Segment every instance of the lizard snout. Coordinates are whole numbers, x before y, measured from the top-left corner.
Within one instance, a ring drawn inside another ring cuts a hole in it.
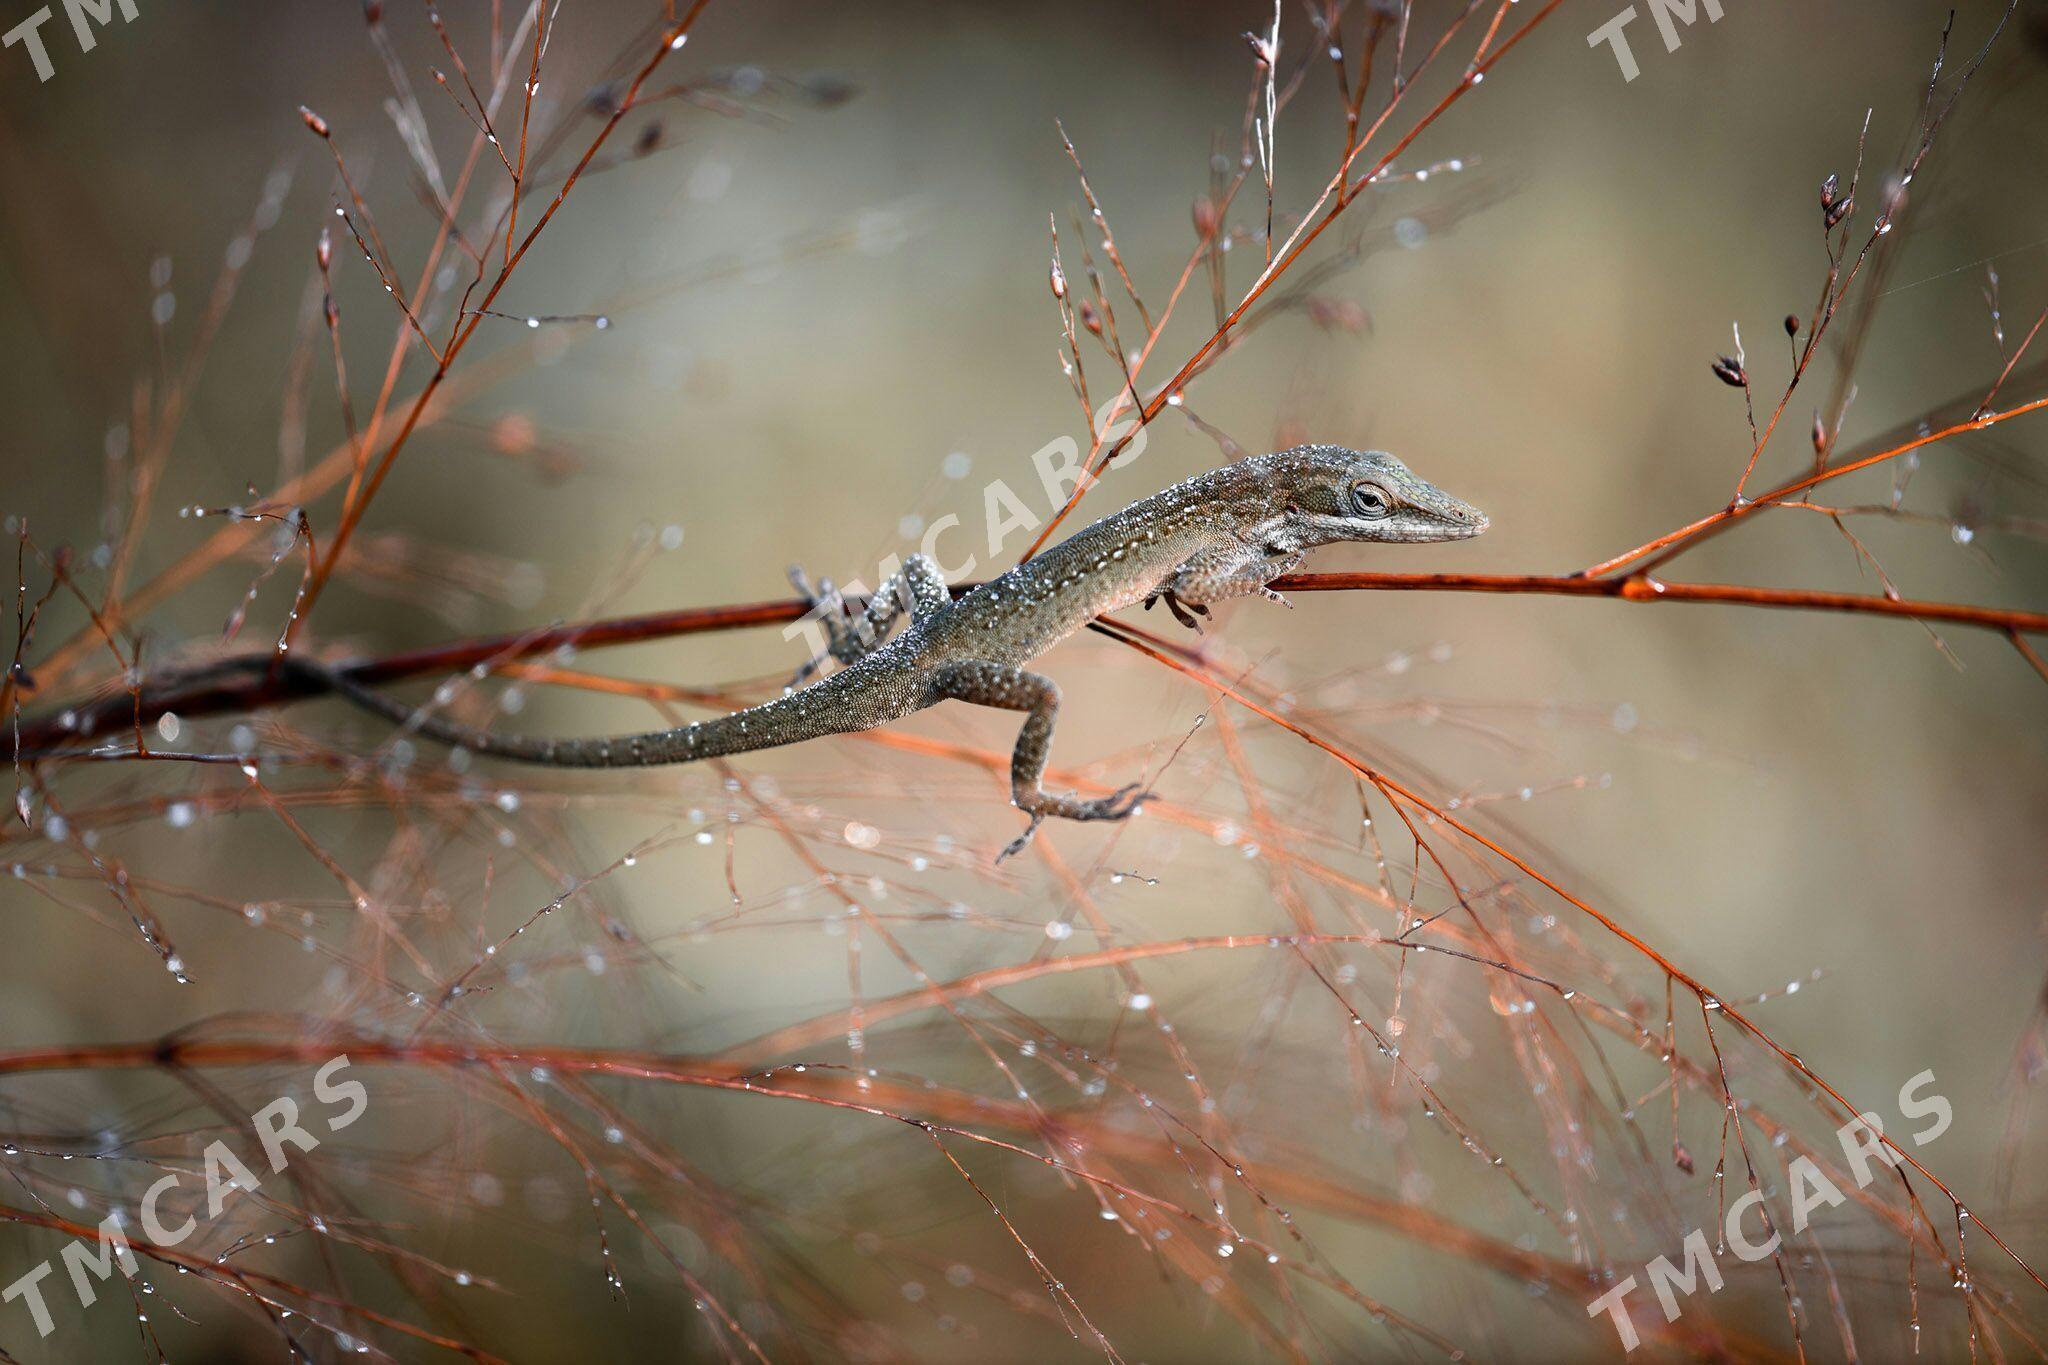
[[[1445,539],[1463,539],[1478,536],[1490,528],[1490,519],[1478,509],[1452,496],[1439,493],[1438,498],[1426,509],[1437,522],[1440,535]]]

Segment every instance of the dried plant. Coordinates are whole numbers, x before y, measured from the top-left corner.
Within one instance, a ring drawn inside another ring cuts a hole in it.
[[[334,170],[331,214],[311,241],[310,307],[287,373],[278,479],[234,506],[184,508],[186,548],[149,570],[188,409],[256,238],[273,230],[290,185],[274,179],[195,323],[139,395],[112,493],[106,552],[88,562],[18,521],[14,666],[0,689],[17,787],[0,857],[15,915],[38,935],[90,934],[110,990],[152,958],[178,982],[235,983],[158,1038],[50,1038],[0,1048],[1,1212],[33,1263],[120,1214],[140,1268],[126,1285],[146,1358],[241,1341],[294,1358],[1191,1359],[1190,1311],[1213,1358],[1584,1358],[1617,1350],[1601,1297],[1750,1195],[1779,1245],[1667,1320],[1645,1283],[1632,1326],[1665,1359],[2039,1357],[2044,1282],[2022,1217],[1972,1205],[1902,1130],[1881,1179],[1862,1185],[1834,1129],[1892,1101],[1839,1089],[1756,1007],[1813,979],[1741,999],[1588,890],[1596,851],[1542,852],[1506,812],[1551,792],[1490,785],[1500,752],[1541,752],[1565,768],[1553,792],[1601,785],[1571,746],[1666,741],[1631,715],[1397,694],[1365,680],[1104,620],[1075,662],[1100,686],[1167,690],[1199,714],[1050,780],[1095,795],[1136,765],[1162,795],[1131,827],[1060,833],[1000,869],[1004,752],[916,727],[831,741],[799,767],[722,764],[620,777],[490,770],[306,697],[314,684],[279,660],[317,649],[365,684],[433,680],[431,706],[493,724],[543,688],[641,700],[664,718],[758,701],[781,677],[684,686],[586,672],[590,650],[798,621],[799,600],[606,615],[664,541],[650,529],[573,621],[398,653],[352,652],[315,610],[342,584],[441,612],[460,631],[484,602],[530,606],[533,547],[492,559],[373,525],[391,471],[433,431],[488,445],[518,473],[564,478],[585,461],[576,441],[467,411],[475,398],[665,295],[746,269],[728,262],[560,315],[514,311],[507,288],[590,180],[667,149],[676,118],[775,118],[776,100],[825,117],[850,94],[838,83],[767,74],[694,40],[708,0],[656,12],[584,99],[558,102],[553,42],[575,9],[493,2],[484,13],[425,13],[423,56],[365,7],[409,173],[434,227],[423,254],[397,243],[398,195],[356,172],[364,133],[303,113]],[[1086,424],[1082,475],[1029,550],[1107,506],[1095,486],[1152,422],[1183,420],[1230,456],[1250,449],[1194,410],[1201,382],[1276,317],[1361,332],[1371,321],[1324,290],[1386,240],[1372,207],[1466,161],[1400,168],[1561,6],[1491,0],[1441,7],[1318,0],[1259,23],[1238,134],[1193,207],[1194,243],[1162,295],[1116,237],[1082,145],[1058,129],[1082,206],[1049,245],[1060,364]],[[1903,158],[1878,170],[1865,150],[1819,193],[1824,272],[1811,313],[1788,317],[1783,386],[1741,340],[1701,367],[1741,393],[1749,450],[1725,504],[1570,574],[1318,573],[1282,581],[1284,591],[1545,594],[1908,619],[1929,631],[1996,631],[2040,674],[2048,613],[1908,596],[1851,527],[1860,519],[1935,520],[1962,540],[1993,520],[1931,513],[1908,497],[1913,462],[2048,407],[2036,319],[2008,338],[1995,273],[1986,289],[2003,364],[1983,385],[1892,429],[1845,443],[1854,382],[1911,201],[2009,8],[1958,71],[1943,37]],[[1790,513],[1827,522],[1878,579],[1879,592],[1671,580],[1673,562],[1713,537]],[[265,1173],[257,1112],[342,1054],[370,1094],[366,1118],[211,1214],[197,1195],[215,1142]],[[198,1230],[174,1246],[137,1233],[137,1201],[167,1173]],[[214,601],[234,582],[220,637],[167,641],[147,624],[168,602]],[[77,1313],[61,1270],[44,1281],[65,1349],[120,1340],[104,1309]],[[1338,162],[1298,192],[1290,121],[1336,118]],[[1832,371],[1795,476],[1764,473],[1822,371]],[[1849,1198],[1812,1225],[1793,1212],[1801,1157]],[[1469,769],[1422,761],[1392,738],[1424,724],[1470,748]],[[352,271],[388,294],[390,317],[343,315]],[[0,1360],[44,1358],[21,1315],[0,1317]],[[2017,1040],[2015,1077],[2041,1072],[2048,1004]],[[852,225],[764,248],[781,259],[842,250]],[[331,365],[337,421],[317,438],[309,387]],[[395,339],[366,381],[356,329],[387,325]],[[460,111],[461,159],[437,151],[438,100]],[[2001,1153],[2021,1164],[2027,1101],[2019,1086]],[[1862,473],[1891,477],[1884,497],[1831,500]],[[1389,665],[1425,673],[1450,647]]]

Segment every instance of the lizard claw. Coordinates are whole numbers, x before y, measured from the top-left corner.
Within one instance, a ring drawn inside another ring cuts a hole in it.
[[[1010,842],[996,857],[994,861],[998,866],[1009,858],[1021,852],[1030,844],[1045,816],[1041,813],[1033,813],[1025,831]]]
[[[807,605],[806,617],[815,615],[827,638],[827,656],[814,658],[796,673],[787,687],[792,688],[822,668],[827,657],[846,663],[854,662],[866,652],[870,644],[867,623],[846,601],[843,595],[830,579],[820,579],[814,587],[801,566],[791,566],[788,579]]]
[[[1143,783],[1132,783],[1121,788],[1107,797],[1090,803],[1091,818],[1110,820],[1122,820],[1127,818],[1155,794],[1143,788]]]
[[[823,609],[824,621],[828,628],[836,627],[839,623],[836,618],[845,614],[846,609],[843,597],[830,579],[821,579],[814,586],[801,566],[792,565],[788,571],[788,579],[799,596],[803,598],[809,610],[815,612]]]
[[[802,566],[792,564],[787,571],[788,580],[796,592],[806,603],[807,613],[816,612],[827,599],[832,589],[828,581],[821,590],[813,585]],[[794,690],[820,671],[830,654],[829,647],[826,655],[811,657],[795,671],[784,687],[785,693]],[[830,640],[833,624],[830,620],[822,620]]]
[[[1268,600],[1291,609],[1293,604],[1282,594],[1273,588],[1267,587],[1260,590],[1263,596]]]
[[[1208,617],[1210,611],[1204,603],[1185,603],[1169,589],[1156,592],[1145,600],[1144,606],[1148,611],[1156,602],[1164,601],[1172,615],[1182,625],[1201,635],[1203,629],[1196,617]]]
[[[1042,793],[1029,804],[1022,805],[1029,815],[1030,822],[1025,831],[1004,848],[995,859],[997,865],[1020,852],[1029,845],[1042,822],[1050,815],[1077,821],[1123,821],[1156,794],[1139,783],[1131,783],[1105,797],[1083,801],[1071,796],[1049,796]]]
[[[1126,819],[1155,794],[1144,788],[1142,782],[1124,785],[1106,797],[1083,801],[1065,797],[1066,808],[1060,812],[1068,818],[1080,821],[1120,821]]]

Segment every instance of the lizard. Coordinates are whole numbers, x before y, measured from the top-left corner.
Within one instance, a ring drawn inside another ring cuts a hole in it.
[[[1269,584],[1299,566],[1313,548],[1340,542],[1425,543],[1470,538],[1489,528],[1485,514],[1416,475],[1391,454],[1312,444],[1243,459],[1179,482],[1108,516],[955,599],[932,557],[915,553],[884,581],[857,615],[827,583],[813,591],[799,569],[790,575],[821,620],[839,669],[806,686],[793,685],[773,700],[714,719],[646,733],[569,740],[504,734],[457,724],[390,697],[322,665],[300,662],[347,699],[431,738],[484,755],[557,767],[639,767],[691,762],[877,728],[950,699],[1025,714],[1010,766],[1011,802],[1029,818],[1028,827],[997,856],[999,862],[1024,848],[1044,820],[1115,821],[1126,819],[1150,796],[1137,782],[1094,800],[1046,792],[1041,783],[1062,698],[1056,683],[1025,665],[1098,617],[1133,605],[1162,603],[1192,629],[1211,604],[1251,594],[1286,602]]]

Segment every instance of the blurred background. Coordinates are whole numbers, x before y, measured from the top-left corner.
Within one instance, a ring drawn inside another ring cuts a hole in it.
[[[361,1224],[334,1250],[282,1209],[242,1210],[205,1250],[515,1360],[868,1358],[1124,1360],[1606,1358],[1620,1349],[1555,1267],[1632,1269],[1714,1218],[1719,1101],[1687,1090],[1690,1176],[1673,1166],[1656,1053],[1590,1031],[1552,991],[1526,1036],[1502,977],[1351,944],[1335,983],[1272,958],[1209,952],[1088,970],[865,1021],[863,1003],[1016,964],[1199,935],[1398,931],[1378,896],[1443,909],[1441,879],[1381,805],[1386,871],[1361,836],[1357,784],[1327,757],[1127,648],[1080,638],[1044,660],[1068,698],[1054,761],[1111,786],[1147,774],[1184,818],[1042,833],[1045,854],[990,868],[1015,826],[998,777],[940,750],[1008,751],[1011,720],[949,707],[905,726],[927,752],[850,740],[702,770],[597,777],[469,766],[332,703],[192,723],[174,746],[272,749],[287,822],[234,773],[176,764],[55,767],[1,840],[0,1047],[94,1047],[191,1030],[601,1048],[840,1070],[891,1113],[935,1087],[948,1123],[1026,1092],[1045,1112],[993,1133],[1242,1229],[1252,1250],[1154,1209],[1203,1263],[1168,1252],[1108,1188],[963,1139],[956,1171],[917,1130],[805,1103],[556,1074],[548,1062],[378,1068],[368,1121],[293,1208],[344,1198]],[[1031,537],[987,544],[984,490],[999,478],[1042,520],[1049,508],[1032,455],[1063,436],[1086,444],[1048,275],[1050,213],[1075,288],[1084,244],[1109,271],[1055,121],[1065,126],[1154,317],[1196,245],[1196,200],[1237,167],[1264,10],[1242,4],[824,6],[711,4],[615,135],[493,305],[438,410],[402,451],[304,637],[312,650],[371,655],[587,617],[780,598],[787,566],[865,584],[951,513],[940,559],[1004,568]],[[2039,675],[1996,633],[1804,613],[1449,594],[1312,594],[1225,610],[1208,657],[1460,811],[1733,1002],[1847,1096],[1893,1120],[1899,1086],[1931,1068],[1957,1119],[1920,1157],[2018,1252],[2043,1262],[2038,1104],[2048,741]],[[1423,133],[1292,274],[1301,289],[1204,372],[1070,526],[1243,452],[1309,439],[1388,449],[1493,517],[1488,536],[1459,546],[1323,551],[1312,568],[1548,573],[1576,570],[1725,505],[1751,449],[1741,394],[1708,371],[1737,342],[1768,412],[1829,271],[1817,191],[1864,159],[1865,215],[1912,146],[1947,5],[1735,6],[1667,51],[1648,12],[1628,27],[1638,78],[1587,39],[1615,7],[1570,0]],[[334,161],[297,109],[318,111],[408,288],[435,243],[434,186],[393,121],[415,97],[445,184],[456,180],[474,129],[431,71],[464,85],[421,8],[140,3],[81,53],[62,10],[42,28],[54,76],[0,53],[0,507],[97,600],[111,572],[148,584],[229,524],[178,510],[252,505],[368,427],[402,321],[339,219]],[[2023,0],[1948,120],[1839,336],[1857,338],[1843,449],[1990,387],[2047,303],[2048,6]],[[1673,579],[1879,591],[2013,608],[2046,601],[2040,416],[1925,449],[1893,515],[1762,514],[1671,567]],[[145,1067],[0,1077],[0,1124],[36,1136],[3,1202],[95,1221],[185,1138],[309,1081],[313,1061],[221,1071]],[[1794,1265],[1808,1350],[1867,1359],[1901,1358],[1917,1311],[1937,1360],[1967,1350],[1966,1298],[1877,1211],[1825,1214]],[[658,6],[607,0],[558,10],[535,106],[530,222],[601,125],[591,92],[648,49]],[[1665,981],[1654,965],[1498,861],[1459,863],[1541,970],[1661,1031]],[[286,554],[230,646],[220,632],[270,558],[268,532],[123,623],[145,662],[189,662],[274,641],[304,557]],[[803,643],[771,628],[553,659],[561,668],[758,698],[803,660]],[[1746,1268],[1653,1347],[1671,1357],[1789,1357],[1786,1299],[1767,1265]],[[705,707],[512,681],[473,688],[458,713],[557,734],[641,728]],[[1330,63],[1315,61],[1275,134],[1276,224],[1290,232],[1337,164],[1344,128]],[[173,1282],[158,1331],[183,1358],[274,1360],[284,1330],[232,1292]],[[82,1311],[57,1273],[46,1341],[16,1303],[0,1311],[0,1348],[25,1361],[149,1356],[118,1301]],[[1807,428],[1847,371],[1826,344],[1759,467],[1759,488],[1808,467]],[[1989,1336],[2040,1321],[2048,1294],[1973,1238]],[[335,1310],[293,1350],[439,1360],[447,1350]],[[1148,396],[1215,327],[1205,263],[1139,381]],[[1824,1142],[1831,1117],[1746,1043],[1735,1074]],[[1462,73],[1480,28],[1466,27],[1372,145],[1389,147]],[[1265,198],[1256,170],[1231,210],[1230,298],[1256,274]],[[109,888],[123,866],[177,939],[181,986]],[[1938,108],[2004,8],[1958,5]],[[39,683],[25,716],[88,694],[116,673],[103,653]],[[48,1226],[0,1229],[0,1279],[11,1281],[62,1244]],[[1310,1173],[1320,1192],[1252,1193],[1220,1152]],[[490,72],[490,6],[445,14],[479,87]],[[1353,982],[1384,1037],[1424,1044],[1405,1068],[1343,1030]],[[481,250],[505,170],[485,151],[460,223]],[[1835,506],[1889,506],[1900,483],[1887,468],[1829,487]],[[88,621],[60,592],[24,657],[32,666]],[[345,413],[313,256],[331,228]],[[1287,5],[1279,68],[1327,42]],[[1116,367],[1082,334],[1093,403],[1116,391]],[[1456,13],[1416,5],[1410,64]],[[339,520],[335,483],[306,502],[316,540]],[[432,371],[415,349],[392,390],[408,400]],[[1552,1272],[1455,1245],[1454,1226]],[[224,257],[237,265],[232,306],[211,310]],[[140,501],[137,461],[175,426]],[[1127,344],[1144,325],[1109,279]],[[1458,1149],[1474,1134],[1514,1180]],[[1390,33],[1365,107],[1384,103]]]

